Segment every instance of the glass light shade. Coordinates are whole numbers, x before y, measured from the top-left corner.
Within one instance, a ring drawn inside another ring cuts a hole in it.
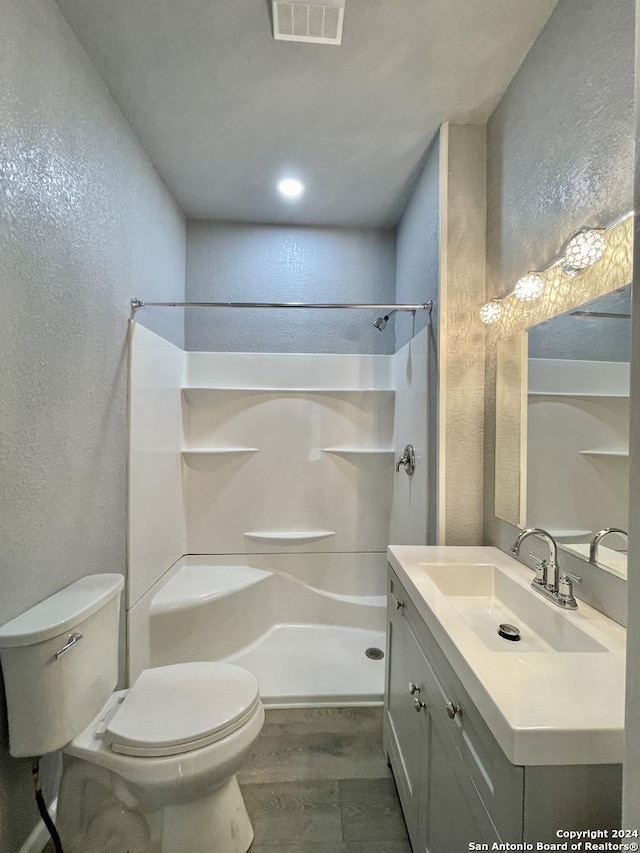
[[[577,272],[585,269],[597,262],[603,255],[606,249],[606,242],[603,233],[598,230],[585,229],[571,239],[566,248],[563,266],[566,272]]]
[[[502,306],[497,302],[493,300],[483,305],[479,312],[481,321],[486,324],[494,324],[499,320],[503,312]]]
[[[540,276],[530,273],[520,278],[517,282],[514,288],[514,295],[519,299],[523,301],[532,301],[540,297],[544,289],[545,284],[543,280]]]

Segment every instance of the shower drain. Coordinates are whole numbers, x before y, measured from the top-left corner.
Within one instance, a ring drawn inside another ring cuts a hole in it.
[[[370,659],[375,660],[380,660],[384,658],[384,653],[381,649],[374,647],[370,647],[365,651],[365,655]]]

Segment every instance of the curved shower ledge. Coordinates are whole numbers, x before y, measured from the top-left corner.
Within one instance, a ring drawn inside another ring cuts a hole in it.
[[[273,576],[272,572],[245,566],[231,565],[233,566],[205,566],[191,567],[178,573],[154,596],[150,609],[151,614],[161,614],[201,607],[217,599],[223,598],[260,583]]]
[[[154,596],[150,608],[151,614],[159,614],[202,607],[214,601],[234,594],[263,582],[277,574],[288,582],[296,585],[324,598],[354,606],[386,608],[386,595],[348,595],[331,592],[312,586],[297,578],[282,572],[273,572],[242,565],[200,565],[185,567],[172,578],[161,591]]]
[[[250,531],[242,533],[246,537],[257,541],[272,542],[289,542],[293,544],[298,544],[320,540],[335,536],[335,531],[327,530],[285,531],[274,531],[266,530],[264,531]]]

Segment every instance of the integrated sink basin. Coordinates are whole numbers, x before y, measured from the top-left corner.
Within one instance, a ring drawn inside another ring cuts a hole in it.
[[[501,653],[605,653],[609,650],[566,619],[564,613],[537,596],[534,590],[523,587],[494,565],[490,564],[422,564],[422,568],[455,610],[489,650]],[[521,639],[516,641],[503,638],[498,632],[502,623],[517,627]]]
[[[531,588],[534,573],[520,561],[492,546],[391,546],[388,551],[389,563],[410,602],[410,613],[420,617],[510,762],[517,765],[616,764],[622,762],[623,750],[626,633],[623,627],[579,600],[577,610],[563,610]],[[503,623],[516,627],[521,640],[505,639],[497,633]],[[449,698],[464,710],[465,699],[453,695]]]

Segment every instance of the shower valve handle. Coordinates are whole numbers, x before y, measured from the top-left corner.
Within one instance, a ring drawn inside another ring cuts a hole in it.
[[[415,469],[415,451],[413,445],[407,444],[404,449],[403,454],[398,460],[396,464],[396,472],[399,472],[401,466],[403,466],[408,476],[413,476]]]

